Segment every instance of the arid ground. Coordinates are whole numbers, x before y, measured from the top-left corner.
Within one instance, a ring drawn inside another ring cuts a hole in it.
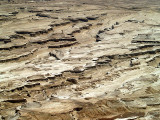
[[[16,0],[9,3],[0,1],[0,92],[0,120],[160,120],[160,0],[64,0],[42,1],[20,1]]]

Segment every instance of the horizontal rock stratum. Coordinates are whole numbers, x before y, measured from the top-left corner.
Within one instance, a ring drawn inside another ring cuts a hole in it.
[[[108,0],[72,0],[36,1],[15,1],[8,2],[4,1],[0,1],[0,88],[0,119],[5,120],[159,120],[160,118],[160,40],[160,1],[158,0]]]

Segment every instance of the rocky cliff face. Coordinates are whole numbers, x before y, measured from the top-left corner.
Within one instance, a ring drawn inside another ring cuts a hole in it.
[[[53,120],[160,120],[160,81],[159,76],[160,70],[159,65],[160,61],[160,20],[159,1],[133,1],[129,0],[109,1],[75,1],[68,1],[60,0],[56,1],[22,4],[8,4],[0,6],[0,119],[9,120],[15,119],[30,120],[46,120],[44,119]]]

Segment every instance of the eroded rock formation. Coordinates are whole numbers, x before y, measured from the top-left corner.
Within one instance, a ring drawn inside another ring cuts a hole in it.
[[[160,39],[160,19],[159,8],[160,2],[155,0],[151,1],[147,0],[141,1],[122,0],[116,1],[112,0],[76,1],[72,0],[68,1],[62,0],[51,1],[15,4],[5,4],[0,6],[0,97],[0,119],[9,120],[17,119],[28,120],[36,119],[41,120],[131,120],[160,120],[160,81],[159,77],[160,65]]]

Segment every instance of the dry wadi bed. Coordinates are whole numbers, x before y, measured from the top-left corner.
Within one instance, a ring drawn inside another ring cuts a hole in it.
[[[37,2],[23,2],[1,3],[0,8],[0,119],[5,120],[160,120],[160,54],[160,0],[53,0],[55,1]]]

